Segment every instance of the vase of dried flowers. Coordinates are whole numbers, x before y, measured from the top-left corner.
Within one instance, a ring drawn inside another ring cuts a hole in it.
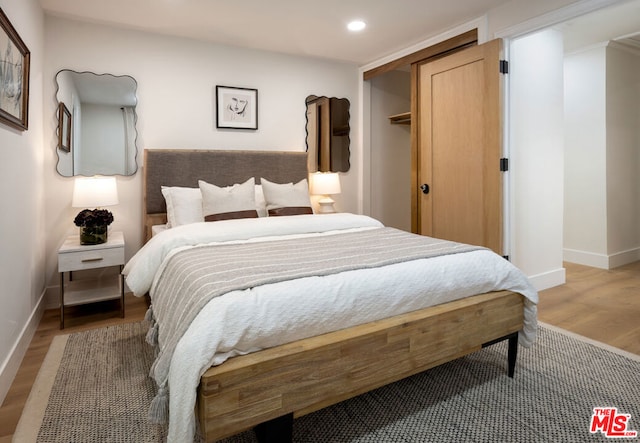
[[[105,243],[108,238],[108,225],[113,222],[113,216],[110,211],[102,209],[96,209],[92,210],[88,209],[84,209],[74,218],[74,224],[80,228],[80,245],[93,245]]]

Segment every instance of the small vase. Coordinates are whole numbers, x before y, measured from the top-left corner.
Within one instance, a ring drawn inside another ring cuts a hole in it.
[[[91,227],[84,226],[80,227],[80,245],[93,245],[105,243],[107,240],[107,225],[101,225],[99,226],[89,226]]]

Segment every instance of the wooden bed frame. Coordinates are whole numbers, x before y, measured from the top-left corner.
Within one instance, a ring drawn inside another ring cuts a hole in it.
[[[516,361],[518,334],[524,323],[524,297],[509,290],[482,294],[283,345],[231,359],[206,371],[200,381],[196,410],[201,432],[207,441],[215,441],[255,427],[259,439],[267,441],[290,441],[293,419],[463,356],[500,341],[508,340],[508,376],[513,376]],[[307,153],[257,151],[224,151],[144,150],[143,217],[145,240],[151,237],[151,225],[166,223],[166,211],[160,185],[197,187],[198,178],[222,186],[243,182],[251,176],[264,177],[275,182],[295,182],[307,176]]]

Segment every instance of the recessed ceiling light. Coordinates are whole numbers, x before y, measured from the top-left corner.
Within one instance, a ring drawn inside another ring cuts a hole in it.
[[[363,30],[366,26],[365,22],[361,20],[355,20],[348,23],[347,28],[351,31],[359,31]]]

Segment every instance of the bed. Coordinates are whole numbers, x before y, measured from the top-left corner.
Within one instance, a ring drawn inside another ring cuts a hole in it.
[[[196,432],[206,441],[215,441],[255,427],[258,438],[290,438],[293,419],[465,355],[502,340],[509,340],[506,372],[513,377],[518,343],[528,347],[535,339],[537,294],[524,275],[509,263],[489,250],[416,236],[387,228],[371,218],[354,214],[302,215],[190,223],[166,229],[168,200],[161,187],[198,188],[199,180],[228,190],[252,178],[256,184],[295,184],[308,178],[306,153],[261,151],[145,150],[143,172],[143,201],[144,245],[123,270],[135,295],[151,294],[150,340],[172,350],[165,359],[161,351],[151,372],[160,388],[149,413],[158,420],[169,419],[169,441],[189,441]],[[309,274],[295,274],[290,265],[282,265],[283,278],[225,292],[200,306],[191,317],[181,304],[202,288],[183,290],[202,276],[179,282],[168,277],[174,268],[185,274],[226,267],[221,248],[232,248],[233,254],[280,257],[280,251],[296,251],[296,260],[304,264],[338,249],[345,258],[359,243],[381,245],[369,267],[354,269],[349,260],[336,260],[335,271],[324,273],[310,268]],[[409,242],[406,249],[385,246],[387,242]],[[442,251],[424,258],[424,248]],[[415,242],[425,241],[425,247],[412,249]],[[182,332],[171,335],[165,331],[178,329]]]

